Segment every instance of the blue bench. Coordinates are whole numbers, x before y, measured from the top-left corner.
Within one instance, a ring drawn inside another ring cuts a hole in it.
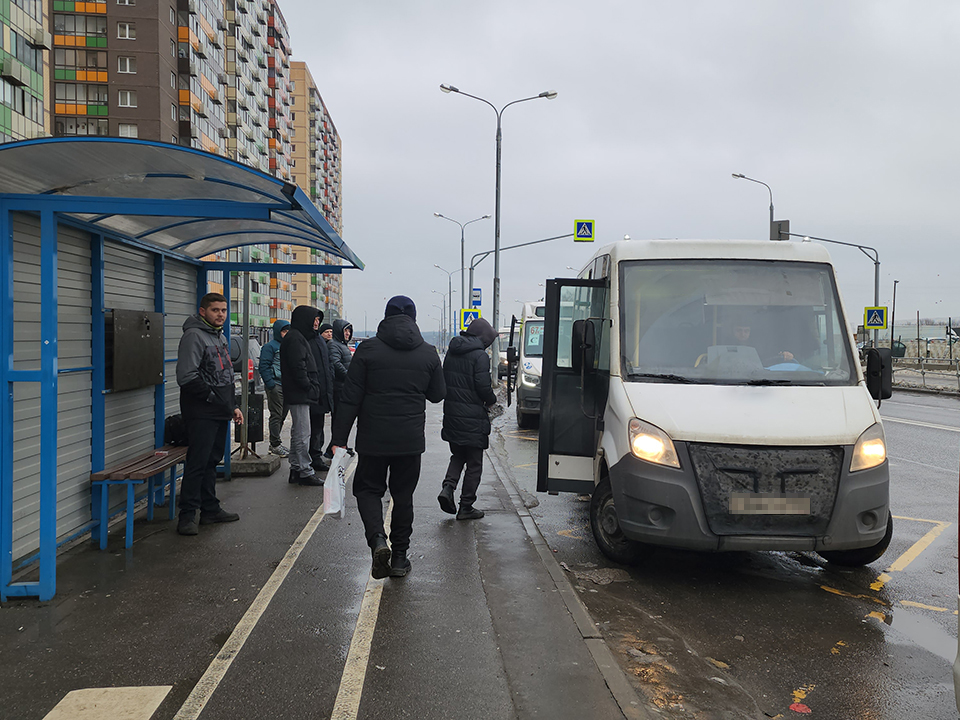
[[[106,548],[109,517],[109,489],[112,484],[126,486],[126,525],[125,548],[131,548],[133,540],[133,523],[136,486],[147,483],[147,519],[152,521],[155,502],[162,502],[167,483],[170,487],[169,502],[169,517],[174,520],[176,513],[176,466],[185,463],[187,446],[165,446],[111,468],[91,474],[92,488],[99,488],[99,505],[99,516],[91,532],[92,537],[99,537],[100,550]]]

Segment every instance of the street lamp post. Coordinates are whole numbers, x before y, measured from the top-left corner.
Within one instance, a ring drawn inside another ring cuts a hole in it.
[[[896,287],[899,281],[894,278],[893,285],[892,303],[890,324],[891,326],[891,338],[890,343],[891,353],[894,349],[895,337],[895,318],[896,296]],[[918,355],[919,353],[919,347],[918,349]]]
[[[451,221],[460,226],[461,232],[461,308],[468,308],[466,281],[462,269],[466,267],[465,258],[465,246],[464,229],[466,225],[485,219],[492,217],[488,214],[465,223],[461,223],[438,212],[434,212],[434,216]],[[472,291],[472,283],[471,285],[471,293]]]
[[[879,307],[879,294],[880,264],[878,250],[872,247],[859,244],[834,240],[818,237],[787,232],[786,235],[803,238],[804,243],[812,240],[856,248],[873,261],[875,270],[874,295],[874,305]],[[878,347],[878,330],[875,329],[873,335],[873,347]]]
[[[469,267],[469,271],[470,286],[473,287],[474,270],[485,258],[494,253],[494,250],[474,254],[471,259],[471,263]],[[501,251],[523,247],[565,238],[574,237],[573,233],[551,237],[501,248]]]
[[[558,93],[554,91],[545,91],[535,96],[519,99],[508,103],[498,110],[495,105],[483,98],[466,93],[451,85],[441,84],[440,89],[445,93],[457,93],[485,103],[493,109],[497,117],[496,148],[495,216],[495,239],[494,262],[493,297],[493,326],[495,330],[499,328],[500,263],[500,230],[501,208],[500,197],[502,132],[501,127],[502,115],[506,108],[517,103],[543,98],[552,100],[556,98]],[[492,346],[492,357],[497,358],[499,351],[499,332]],[[492,370],[492,378],[497,378],[496,370]]]
[[[445,310],[442,305],[432,304],[432,306],[440,310],[440,325],[438,328],[438,342],[442,349],[444,345],[443,339],[444,341],[443,329],[445,326]]]
[[[452,288],[452,276],[456,271],[447,271],[436,263],[434,267],[448,274],[448,294],[447,292],[448,300],[448,324],[451,331],[450,337],[453,336],[452,332],[455,326],[453,319],[452,308],[452,293],[454,292]]]
[[[772,195],[772,190],[769,185],[761,181],[751,178],[739,173],[733,173],[732,176],[735,179],[744,179],[759,184],[764,185],[768,190],[770,201],[769,209],[770,219],[770,240],[779,240],[779,233],[776,227],[774,219],[774,207]]]

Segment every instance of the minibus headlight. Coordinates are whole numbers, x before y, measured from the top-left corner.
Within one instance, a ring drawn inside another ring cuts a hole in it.
[[[521,382],[525,385],[531,387],[538,387],[540,384],[540,376],[527,373],[522,373]]]
[[[864,431],[858,439],[854,447],[850,468],[850,472],[868,469],[881,465],[886,459],[886,450],[883,430],[881,424],[876,423]]]
[[[655,426],[635,418],[629,422],[629,436],[631,452],[638,458],[656,464],[679,468],[680,464],[673,442],[665,432]]]

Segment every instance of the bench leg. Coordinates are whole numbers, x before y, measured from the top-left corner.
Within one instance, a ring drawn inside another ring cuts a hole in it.
[[[105,482],[99,484],[101,488],[100,503],[99,540],[100,549],[105,550],[107,546],[107,529],[109,520],[108,511],[109,485]]]
[[[126,484],[127,490],[127,505],[126,528],[125,548],[129,548],[132,546],[133,532],[134,500],[135,497],[134,484],[129,482]]]
[[[169,501],[169,517],[172,521],[176,516],[176,499],[177,491],[176,478],[177,480],[176,464],[170,470],[171,475]]]
[[[147,484],[147,517],[148,521],[152,521],[154,517],[155,487],[156,476],[149,478]]]

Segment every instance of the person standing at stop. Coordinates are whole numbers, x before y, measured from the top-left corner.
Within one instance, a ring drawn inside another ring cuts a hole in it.
[[[347,374],[332,432],[333,451],[345,446],[353,423],[357,421],[356,451],[359,459],[352,487],[373,559],[371,573],[374,578],[405,576],[412,566],[406,555],[410,542],[414,517],[413,497],[419,478],[422,454],[425,450],[426,401],[437,403],[444,399],[446,389],[436,348],[425,343],[416,324],[416,306],[407,296],[395,296],[389,300],[375,337],[357,346]],[[392,553],[384,531],[382,500],[388,485],[393,502],[390,538]]]
[[[302,305],[293,310],[290,328],[282,340],[280,352],[284,398],[292,419],[291,445],[289,457],[290,471],[288,482],[311,486],[322,486],[323,482],[317,476],[311,463],[310,450],[311,428],[311,406],[319,400],[321,392],[318,370],[312,346],[316,337],[315,321],[319,311],[313,307]]]
[[[201,300],[198,314],[186,318],[178,348],[176,375],[180,391],[180,407],[189,441],[179,502],[178,534],[198,535],[197,510],[200,514],[199,524],[239,521],[239,515],[223,510],[216,495],[216,468],[224,456],[229,419],[242,424],[244,416],[235,403],[234,371],[226,339],[222,329],[227,317],[227,304],[224,295],[209,292]]]
[[[282,386],[282,373],[280,359],[280,353],[281,341],[289,330],[290,323],[286,320],[278,319],[273,323],[273,339],[261,348],[258,369],[265,388],[270,416],[269,421],[269,452],[280,457],[287,457],[289,450],[282,444],[280,434],[288,412],[284,402]]]

